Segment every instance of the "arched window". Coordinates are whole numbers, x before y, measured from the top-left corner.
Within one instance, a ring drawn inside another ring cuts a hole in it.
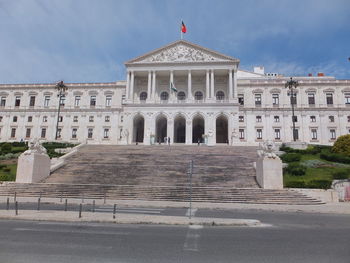
[[[165,91],[161,93],[160,96],[161,100],[165,101],[168,100],[169,95],[167,91],[166,93]]]
[[[216,94],[216,99],[219,100],[224,100],[225,98],[225,93],[222,91],[218,91]]]
[[[141,92],[140,95],[140,101],[145,101],[147,98],[147,92]]]
[[[178,100],[185,100],[186,99],[186,95],[185,92],[181,91],[177,93],[177,96]]]
[[[203,98],[203,93],[200,91],[196,91],[195,94],[195,100],[202,100]]]

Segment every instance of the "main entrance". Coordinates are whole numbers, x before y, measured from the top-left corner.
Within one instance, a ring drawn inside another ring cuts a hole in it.
[[[163,115],[161,115],[157,117],[156,122],[156,139],[155,137],[156,142],[164,142],[164,138],[167,137],[167,118]]]
[[[203,141],[203,137],[205,128],[205,124],[204,119],[202,116],[198,115],[193,118],[192,129],[192,143],[204,142]]]
[[[174,121],[174,143],[185,143],[186,133],[186,121],[184,117],[180,115],[176,117]]]
[[[228,143],[228,120],[226,116],[222,115],[216,119],[216,143]]]
[[[143,116],[139,115],[135,117],[133,121],[133,142],[143,143],[144,137],[144,120]]]

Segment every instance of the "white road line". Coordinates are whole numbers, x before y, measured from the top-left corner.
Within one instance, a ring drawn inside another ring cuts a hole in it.
[[[191,211],[191,217],[194,217],[196,212],[197,212],[197,208],[192,208]],[[190,213],[190,209],[189,208],[186,212],[186,216],[189,217]]]
[[[164,209],[160,208],[152,208],[136,207],[120,207],[119,209],[128,210],[142,210],[159,211],[164,211]],[[113,209],[113,207],[111,206],[99,206],[95,209]],[[118,209],[118,205],[117,208]]]
[[[43,232],[62,233],[72,233],[91,234],[110,235],[129,235],[129,232],[107,232],[97,231],[78,229],[79,230],[69,229],[61,229],[63,228],[55,229],[50,229],[46,228],[42,229],[30,228],[15,228],[12,230],[16,231],[20,231],[37,232]]]
[[[122,212],[134,213],[153,214],[159,214],[162,212],[160,211],[141,210],[132,210],[120,209],[116,209],[117,214],[118,212]],[[104,209],[96,208],[95,211],[102,212],[112,212],[113,210],[113,208],[108,209]]]
[[[192,251],[196,252],[199,251],[199,247],[200,231],[203,227],[204,226],[196,225],[190,225],[187,233],[186,236],[184,244],[184,250],[187,251]]]

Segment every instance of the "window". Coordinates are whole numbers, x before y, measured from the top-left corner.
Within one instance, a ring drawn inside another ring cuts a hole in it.
[[[106,97],[106,101],[105,106],[107,107],[111,107],[112,101],[112,96],[111,95],[107,95]],[[147,93],[145,94],[146,96],[145,101],[147,97]],[[140,96],[140,101],[141,99],[141,94]]]
[[[293,122],[298,122],[298,120],[297,116],[292,116],[292,122],[295,121]],[[294,117],[294,118],[293,119],[293,117]]]
[[[89,116],[89,122],[94,122],[94,116]]]
[[[33,117],[32,116],[28,116],[28,117],[27,121],[30,122],[32,122]]]
[[[295,93],[293,93],[293,96],[290,96],[290,100],[291,104],[296,105],[297,103],[297,94]]]
[[[312,122],[316,122],[316,116],[310,116],[310,121]]]
[[[11,131],[11,138],[15,138],[16,136],[16,128],[12,128]]]
[[[107,139],[109,138],[109,130],[110,129],[106,128],[104,130],[104,138]]]
[[[299,138],[299,134],[298,129],[294,129],[294,135],[296,140],[300,139]],[[293,131],[292,132],[293,134]]]
[[[335,140],[336,138],[336,130],[334,129],[330,129],[330,138],[331,140]]]
[[[239,129],[239,139],[244,139],[245,137],[244,129]]]
[[[21,98],[20,96],[16,96],[15,99],[15,107],[19,107],[20,106]]]
[[[72,131],[72,139],[76,139],[77,137],[77,128],[73,128]]]
[[[167,101],[169,96],[170,95],[166,92],[162,92],[160,95],[161,100],[163,101]]]
[[[256,122],[262,122],[262,117],[260,116],[256,116]]]
[[[280,129],[274,129],[275,137],[276,140],[280,140]]]
[[[2,122],[3,118],[3,116],[0,116],[0,122]]]
[[[257,129],[256,131],[256,135],[257,137],[255,138],[259,139],[262,139],[262,129]]]
[[[50,97],[51,96],[45,96],[44,99],[44,107],[49,107]]]
[[[61,134],[62,130],[63,129],[59,128],[57,130],[57,138],[61,138]]]
[[[81,96],[75,96],[74,106],[77,107],[81,106],[80,105]]]
[[[196,91],[195,94],[195,100],[199,101],[203,99],[203,93],[200,91]]]
[[[140,95],[140,101],[146,101],[147,97],[147,92],[141,92]]]
[[[46,122],[48,121],[48,117],[47,116],[43,116],[43,120],[41,121]]]
[[[279,103],[279,94],[272,94],[272,99],[273,105],[278,105]]]
[[[241,94],[239,95],[238,96],[238,103],[243,106],[244,104],[244,96],[245,95]]]
[[[280,122],[280,117],[278,116],[274,116],[274,122]]]
[[[177,93],[177,99],[181,101],[186,99],[186,96],[185,92],[181,91]]]
[[[261,94],[255,94],[255,106],[260,107],[261,105]]]
[[[17,122],[18,118],[19,117],[15,116],[13,118],[13,122]]]
[[[58,119],[59,122],[63,122],[63,116],[59,116]]]
[[[30,107],[34,107],[35,105],[35,96],[30,96],[30,100],[29,105]]]
[[[66,97],[63,93],[60,98],[60,104],[61,106],[65,106],[65,103]]]
[[[308,93],[308,104],[311,105],[315,105],[315,94],[313,93]]]
[[[239,116],[239,122],[244,122],[244,116]]]
[[[334,116],[329,116],[329,122],[334,122],[335,121]]]
[[[333,94],[331,93],[326,93],[326,101],[327,105],[333,105]]]
[[[350,93],[346,93],[344,94],[345,98],[345,104],[350,104]]]
[[[26,130],[26,138],[30,138],[31,134],[31,130],[32,129],[28,128]]]
[[[219,100],[224,100],[225,99],[225,95],[223,91],[218,91],[216,94],[216,99]]]
[[[90,128],[88,130],[88,139],[92,139],[93,137],[93,130],[94,129]]]
[[[78,122],[78,116],[74,116],[73,118],[73,122]]]
[[[46,136],[46,128],[42,128],[41,131],[41,138],[45,138]]]
[[[350,122],[350,116],[347,116],[347,121]]]
[[[110,122],[110,116],[105,116],[105,122]]]
[[[96,107],[96,96],[94,95],[90,97],[90,106],[94,107],[95,105]]]
[[[1,107],[5,107],[6,103],[6,97],[1,97],[0,101],[0,105]]]
[[[313,140],[317,140],[317,129],[311,129],[311,139]]]
[[[120,117],[120,122],[123,123],[123,116]]]

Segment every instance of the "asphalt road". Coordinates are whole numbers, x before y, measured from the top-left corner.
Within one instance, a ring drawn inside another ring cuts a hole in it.
[[[350,262],[350,216],[334,215],[265,212],[259,211],[245,211],[197,210],[194,215],[199,216],[230,217],[259,219],[264,223],[273,225],[268,227],[215,227],[136,225],[101,224],[85,223],[66,223],[19,221],[0,221],[0,262],[6,263],[29,262],[27,263],[68,262],[206,262],[323,262]],[[168,213],[185,213],[182,209],[175,210],[170,209]]]

